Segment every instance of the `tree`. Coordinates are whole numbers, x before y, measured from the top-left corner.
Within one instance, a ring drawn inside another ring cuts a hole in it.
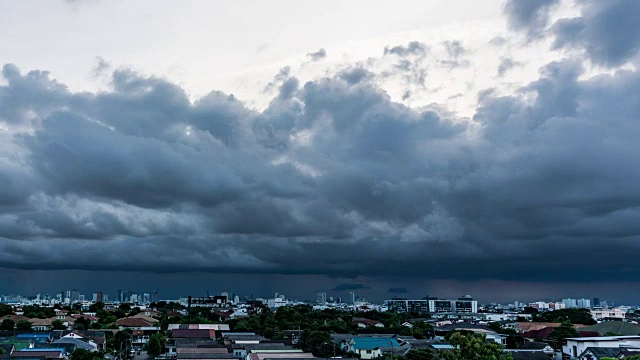
[[[11,305],[4,304],[0,304],[0,316],[11,315],[13,314],[13,309]]]
[[[573,324],[577,324],[592,325],[597,323],[593,318],[591,314],[589,309],[579,308],[573,308],[569,309],[560,309],[553,311],[546,312],[537,314],[534,315],[536,321],[547,322],[561,322],[567,319]]]
[[[327,345],[331,344],[331,340],[330,333],[326,331],[321,331],[314,330],[310,331],[304,331],[301,337],[300,342],[301,346],[304,351],[309,351],[313,353],[316,357],[326,357],[327,352],[328,348]],[[331,353],[333,350],[333,345],[331,345]]]
[[[168,328],[169,324],[169,320],[167,314],[168,313],[164,310],[163,310],[160,317],[159,324],[160,327],[162,331],[166,331]]]
[[[82,349],[76,349],[71,355],[70,360],[102,360],[104,356],[97,352],[92,352],[88,350]]]
[[[555,349],[560,349],[566,338],[576,337],[580,336],[577,330],[573,326],[570,320],[564,320],[559,327],[554,328],[550,335],[549,334],[549,339],[553,342]]]
[[[152,335],[151,336],[147,344],[147,351],[149,355],[154,358],[161,354],[163,351],[166,343],[166,339],[163,333],[159,332]]]
[[[16,325],[16,330],[21,331],[30,331],[31,329],[32,324],[30,321],[26,320],[20,320]]]
[[[90,327],[90,320],[82,316],[76,319],[74,325],[74,329],[79,330],[88,330]]]
[[[408,360],[435,360],[436,358],[435,354],[434,353],[431,349],[411,349],[404,357]]]
[[[96,313],[102,310],[104,310],[104,304],[101,302],[97,302],[95,303],[90,305],[89,307],[89,311],[92,312],[96,312]]]
[[[503,346],[494,342],[487,342],[485,334],[475,334],[463,335],[459,332],[455,332],[449,336],[449,341],[454,348],[452,351],[443,351],[440,355],[442,359],[449,360],[511,360],[512,358],[511,354],[503,352]]]
[[[57,319],[53,321],[52,321],[51,325],[53,326],[53,330],[66,330],[67,328],[63,323],[61,320]]]
[[[11,319],[7,318],[8,319],[4,319],[0,325],[0,330],[9,331],[10,331],[14,330],[15,326],[15,321]]]

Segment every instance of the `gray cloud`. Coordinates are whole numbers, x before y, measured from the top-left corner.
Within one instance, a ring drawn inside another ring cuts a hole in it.
[[[637,24],[637,20],[640,15],[640,2],[632,0],[599,1],[583,0],[582,5],[582,16],[576,18],[559,20],[553,27],[555,37],[554,48],[573,48],[584,49],[590,58],[597,64],[609,66],[616,66],[621,65],[636,55],[640,49],[640,28]]]
[[[425,44],[421,43],[417,41],[411,41],[406,46],[400,45],[395,46],[391,47],[387,46],[384,50],[384,55],[396,55],[401,57],[410,56],[408,55],[422,56],[426,55],[429,51],[429,47]]]
[[[576,49],[584,52],[591,61],[598,65],[614,67],[619,66],[635,58],[640,50],[640,28],[636,24],[636,20],[640,14],[640,3],[634,0],[616,0],[612,1],[582,0],[577,3],[580,9],[580,16],[572,18],[561,18],[549,26],[550,11],[560,0],[509,0],[505,7],[505,13],[511,28],[525,32],[530,39],[538,38],[548,34],[554,38],[552,48],[557,49]]]
[[[391,294],[405,294],[410,292],[405,288],[389,288],[387,292]]]
[[[317,51],[308,53],[307,54],[306,56],[312,61],[318,61],[323,59],[326,58],[327,54],[326,50],[323,48],[322,48]]]
[[[333,288],[332,290],[337,291],[349,291],[356,290],[367,289],[370,287],[363,285],[365,284],[357,283],[341,283]]]
[[[533,39],[541,36],[543,31],[549,23],[549,10],[561,2],[558,0],[508,0],[505,5],[505,12],[509,26],[513,29],[522,30],[526,30],[529,39]]]
[[[516,61],[511,58],[502,58],[498,67],[497,71],[499,76],[504,76],[507,72],[515,67],[523,65],[521,63]]]
[[[448,55],[448,60],[442,60],[441,63],[450,69],[469,66],[469,61],[461,58],[466,52],[464,47],[460,41],[447,41],[443,43],[445,48]]]
[[[0,262],[7,268],[151,271],[161,273],[192,271],[239,273],[322,274],[336,277],[373,276],[554,281],[634,281],[640,273],[633,254],[637,253],[640,209],[638,124],[640,76],[632,69],[582,80],[581,61],[570,59],[543,66],[537,79],[507,97],[484,91],[472,121],[431,110],[415,110],[395,102],[367,79],[372,75],[359,67],[302,84],[284,69],[273,82],[277,93],[264,111],[251,110],[233,96],[216,91],[191,102],[181,87],[168,81],[121,70],[112,73],[112,90],[98,93],[75,93],[43,71],[20,72],[16,66],[6,65],[2,71],[7,83],[0,87],[0,120],[6,129],[0,151],[0,193]],[[608,256],[591,250],[605,246]],[[69,249],[73,249],[74,261],[69,261]]]

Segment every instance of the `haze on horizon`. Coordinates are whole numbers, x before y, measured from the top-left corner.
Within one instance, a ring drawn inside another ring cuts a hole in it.
[[[535,298],[596,297],[637,304],[640,239],[640,72],[639,1],[558,0],[458,1],[330,2],[300,4],[291,0],[218,2],[63,0],[57,1],[0,1],[0,229],[0,293],[54,292],[73,287],[86,292],[124,288],[160,291],[169,296],[225,291],[266,296],[275,292],[310,299],[316,291],[345,292],[351,287],[370,299],[387,299],[404,288],[403,296],[458,296],[470,294],[482,301],[524,301]]]

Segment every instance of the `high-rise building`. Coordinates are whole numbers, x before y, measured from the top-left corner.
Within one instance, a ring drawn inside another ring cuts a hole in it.
[[[577,299],[576,303],[578,308],[590,308],[591,306],[590,300],[588,299],[584,299],[584,298],[582,299]]]
[[[72,291],[71,289],[71,294],[70,299],[71,297],[71,302],[74,303],[79,301],[79,291],[77,289],[73,289]]]
[[[356,297],[355,292],[350,292],[350,302],[351,304],[355,304],[356,300]]]
[[[92,300],[94,303],[97,302],[98,297],[97,294],[98,293],[93,293]]]
[[[151,293],[151,297],[150,301],[152,302],[156,302],[156,303],[160,301],[160,299],[159,295],[157,291],[152,291]]]
[[[102,291],[98,290],[96,293],[96,302],[103,302],[103,296]]]
[[[600,299],[596,297],[594,297],[592,303],[593,306],[595,307],[599,307],[600,305]]]
[[[568,298],[566,299],[562,299],[562,301],[565,305],[566,308],[576,308],[578,307],[576,299]]]
[[[327,302],[327,296],[326,292],[318,292],[317,295],[317,303],[324,304]]]

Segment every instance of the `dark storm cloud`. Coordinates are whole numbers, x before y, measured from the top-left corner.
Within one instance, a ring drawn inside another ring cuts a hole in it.
[[[405,294],[410,292],[405,288],[389,288],[387,292],[393,294]]]
[[[549,11],[559,0],[511,0],[506,4],[505,12],[512,28],[526,32],[530,38],[543,36],[545,31],[554,38],[553,49],[576,49],[584,52],[591,61],[598,65],[609,66],[613,67],[622,65],[636,57],[640,49],[640,28],[637,24],[637,20],[640,15],[640,2],[633,0],[615,0],[611,1],[583,0],[578,1],[580,16],[572,18],[562,18],[549,25]]]
[[[632,0],[596,1],[590,0],[582,0],[582,13],[580,17],[569,19],[561,19],[554,26],[555,39],[554,47],[559,48],[564,47],[584,49],[591,59],[596,63],[601,65],[612,66],[622,65],[636,55],[640,49],[640,28],[636,22],[640,14],[640,2]]]
[[[560,0],[508,0],[505,5],[505,12],[509,26],[514,29],[522,30],[523,28],[527,32],[529,39],[539,37],[548,24],[549,20],[549,10],[555,5],[559,4]]]
[[[584,79],[581,61],[570,59],[543,66],[539,78],[506,97],[487,90],[479,98],[477,111],[472,120],[457,119],[445,112],[412,109],[395,102],[369,79],[374,75],[358,67],[302,84],[285,67],[273,82],[274,98],[264,111],[253,110],[231,95],[215,91],[193,102],[179,85],[123,69],[112,73],[112,90],[96,93],[74,93],[39,70],[23,74],[13,64],[3,67],[7,84],[0,88],[0,121],[5,129],[0,155],[0,215],[0,264],[17,269],[137,270],[164,273],[195,271],[238,273],[324,274],[335,277],[377,276],[554,281],[632,281],[640,275],[640,267],[635,260],[640,232],[640,173],[638,132],[640,75],[631,69]],[[420,53],[420,46],[387,49],[397,57]],[[463,55],[462,46],[452,48],[452,55]]]
[[[323,59],[326,58],[327,54],[326,50],[323,48],[322,48],[317,51],[309,53],[308,52],[306,56],[312,61],[318,61]]]
[[[370,287],[363,285],[365,284],[357,283],[341,283],[333,288],[332,290],[335,291],[348,291],[364,289],[368,289]]]

